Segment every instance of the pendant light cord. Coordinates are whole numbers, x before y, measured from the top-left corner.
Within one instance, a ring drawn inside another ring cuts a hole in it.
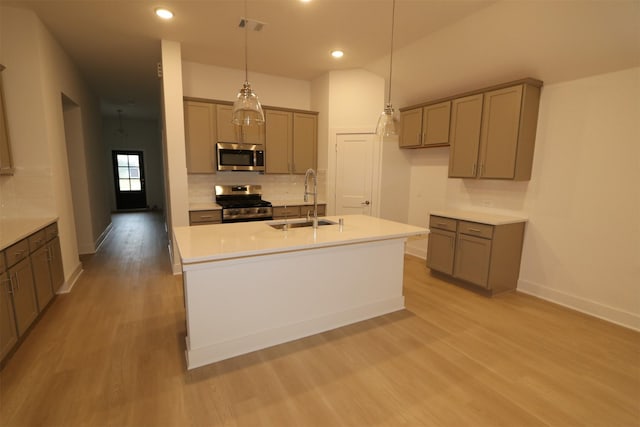
[[[247,7],[247,0],[245,0],[244,3],[244,13],[245,17],[244,19],[245,51],[245,82],[248,82],[248,28]]]
[[[388,97],[387,104],[391,104],[391,85],[392,75],[393,53],[394,38],[395,16],[395,0],[392,0],[392,11],[391,34],[391,47],[390,52],[389,75],[389,80]]]

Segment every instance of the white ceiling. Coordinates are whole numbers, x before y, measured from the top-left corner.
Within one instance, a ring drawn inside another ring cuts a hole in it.
[[[394,49],[394,89],[405,102],[418,102],[420,97],[443,95],[451,91],[506,78],[530,76],[550,81],[608,71],[640,63],[640,0],[396,0],[396,27]],[[240,69],[244,67],[244,34],[237,24],[245,14],[242,0],[176,0],[172,1],[134,0],[0,0],[0,5],[33,9],[74,61],[103,102],[103,111],[111,115],[121,106],[127,116],[157,114],[159,99],[156,65],[160,60],[160,39],[181,41],[183,60]],[[247,17],[267,23],[262,31],[249,33],[249,71],[307,80],[317,77],[330,70],[357,68],[366,68],[383,76],[387,74],[392,2],[388,0],[313,0],[307,4],[296,0],[247,0]],[[158,5],[174,10],[175,18],[169,22],[161,21],[152,13]],[[345,49],[345,57],[337,61],[328,56],[333,48]],[[414,90],[415,82],[424,79],[431,83],[427,89]]]

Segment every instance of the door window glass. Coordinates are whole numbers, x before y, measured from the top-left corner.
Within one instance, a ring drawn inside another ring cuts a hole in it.
[[[117,154],[117,165],[119,189],[121,191],[141,191],[142,189],[140,170],[140,166],[139,155],[135,154]]]

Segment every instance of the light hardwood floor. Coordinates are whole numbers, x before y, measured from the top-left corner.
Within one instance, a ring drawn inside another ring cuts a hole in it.
[[[156,213],[114,214],[114,227],[98,254],[83,258],[85,270],[72,293],[58,297],[0,373],[0,425],[120,426],[257,425],[286,426],[530,426],[640,426],[640,334],[516,292],[488,298],[432,278],[421,259],[406,257],[405,280],[406,310],[186,372],[184,358],[185,323],[181,278],[171,275],[161,219]]]

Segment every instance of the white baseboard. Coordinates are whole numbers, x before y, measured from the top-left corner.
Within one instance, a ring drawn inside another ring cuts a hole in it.
[[[84,255],[92,255],[98,252],[102,244],[106,238],[113,228],[113,224],[110,222],[108,225],[98,238],[97,238],[92,247],[78,247],[79,254]]]
[[[405,248],[405,253],[422,259],[426,261],[427,251],[420,248],[412,247],[408,245]]]
[[[79,262],[74,271],[61,287],[56,291],[56,294],[63,294],[70,293],[73,287],[82,273],[83,271],[81,262]]]
[[[563,292],[535,283],[519,279],[517,289],[520,292],[525,293],[572,309],[634,330],[640,331],[640,315],[635,314],[574,295]]]

